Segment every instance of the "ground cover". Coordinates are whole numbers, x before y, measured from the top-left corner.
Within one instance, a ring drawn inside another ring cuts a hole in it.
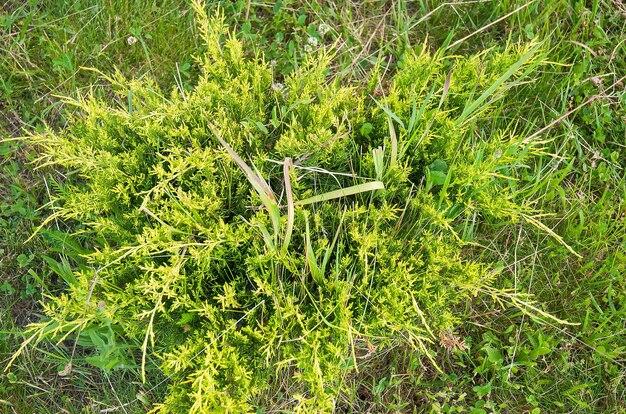
[[[2,293],[0,348],[5,364],[27,343],[0,378],[0,401],[7,412],[145,412],[163,403],[162,412],[255,411],[426,412],[624,412],[625,211],[624,6],[618,2],[505,2],[227,3],[194,9],[190,3],[9,2],[2,6],[0,44],[2,161],[1,248]]]

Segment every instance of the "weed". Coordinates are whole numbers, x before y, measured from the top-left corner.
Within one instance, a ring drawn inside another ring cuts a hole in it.
[[[2,355],[14,353],[23,337],[22,325],[33,322],[20,357],[0,378],[0,405],[22,413],[37,405],[52,411],[101,410],[224,411],[451,412],[619,412],[624,400],[624,198],[623,11],[617,2],[395,2],[283,2],[225,2],[196,8],[201,24],[194,28],[189,4],[167,3],[157,10],[148,4],[43,2],[4,5],[1,15],[0,129],[15,137],[23,126],[32,131],[27,140],[0,142],[2,259]],[[41,168],[34,172],[24,166],[36,157]],[[206,18],[219,9],[225,20]],[[37,225],[40,231],[23,245]]]

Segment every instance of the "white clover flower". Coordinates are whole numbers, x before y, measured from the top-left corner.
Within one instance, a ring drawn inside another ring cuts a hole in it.
[[[312,45],[306,44],[304,47],[305,52],[310,53],[314,50],[313,49],[311,46]]]
[[[131,46],[137,42],[138,40],[137,38],[133,36],[129,36],[127,39],[127,44]]]
[[[322,37],[323,36],[326,35],[331,29],[329,25],[324,23],[323,23],[319,25],[318,30],[318,31]]]
[[[316,48],[318,45],[318,39],[314,37],[308,37],[307,42],[312,48]]]
[[[286,87],[282,83],[276,82],[271,85],[271,87],[274,91],[278,92],[283,93],[286,91]]]

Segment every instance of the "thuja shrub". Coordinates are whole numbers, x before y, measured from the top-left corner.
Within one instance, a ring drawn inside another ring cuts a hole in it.
[[[370,82],[370,89],[347,87],[327,73],[331,56],[323,51],[312,56],[280,85],[262,56],[246,57],[239,40],[225,28],[222,18],[208,18],[200,6],[196,8],[207,52],[199,58],[202,73],[194,90],[163,92],[150,80],[128,80],[117,74],[103,77],[110,83],[114,94],[103,99],[88,95],[67,102],[77,108],[66,129],[36,134],[28,138],[42,149],[41,164],[55,166],[67,176],[50,205],[55,210],[50,219],[62,219],[79,229],[65,240],[89,240],[78,265],[66,276],[67,290],[44,302],[45,319],[31,326],[29,344],[44,339],[96,345],[105,337],[126,345],[112,349],[102,346],[87,360],[108,370],[135,366],[144,378],[157,366],[169,377],[170,386],[154,412],[246,412],[277,407],[291,411],[331,412],[355,391],[346,381],[363,365],[379,359],[386,349],[402,345],[436,370],[441,332],[453,332],[467,318],[463,306],[479,294],[545,316],[514,293],[495,289],[497,270],[494,264],[469,260],[463,253],[483,221],[527,221],[545,231],[522,196],[534,158],[542,153],[541,142],[523,140],[505,123],[484,135],[476,133],[494,117],[494,102],[512,96],[516,85],[539,65],[542,56],[537,45],[512,45],[473,57],[449,57],[421,48],[405,55],[387,89],[374,93],[382,82]]]

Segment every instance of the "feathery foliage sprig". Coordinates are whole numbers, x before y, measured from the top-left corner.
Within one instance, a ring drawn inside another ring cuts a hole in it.
[[[193,91],[165,93],[149,80],[128,80],[119,75],[107,76],[116,96],[107,102],[89,95],[67,102],[79,109],[65,131],[36,134],[29,138],[43,149],[40,163],[64,168],[71,176],[54,203],[54,217],[78,222],[82,238],[93,240],[66,293],[50,299],[45,308],[47,318],[31,326],[29,344],[45,338],[62,341],[107,328],[128,346],[104,358],[104,369],[139,368],[143,376],[157,363],[172,382],[169,392],[155,412],[247,412],[270,405],[280,388],[289,410],[304,412],[332,412],[341,393],[355,392],[345,386],[348,377],[399,344],[412,350],[436,370],[439,333],[456,329],[467,318],[462,305],[478,294],[492,297],[539,317],[550,318],[524,298],[492,288],[497,266],[469,260],[462,253],[480,230],[478,220],[525,221],[547,232],[530,203],[519,195],[528,190],[527,165],[543,152],[544,141],[527,142],[515,134],[514,124],[482,138],[474,135],[475,124],[489,122],[494,101],[505,98],[525,76],[542,64],[541,45],[510,45],[502,50],[465,58],[430,53],[424,48],[408,52],[382,100],[326,76],[331,54],[324,50],[312,55],[277,89],[270,67],[259,54],[250,59],[219,16],[210,18],[197,2],[198,24],[208,49],[200,58],[203,73]]]

